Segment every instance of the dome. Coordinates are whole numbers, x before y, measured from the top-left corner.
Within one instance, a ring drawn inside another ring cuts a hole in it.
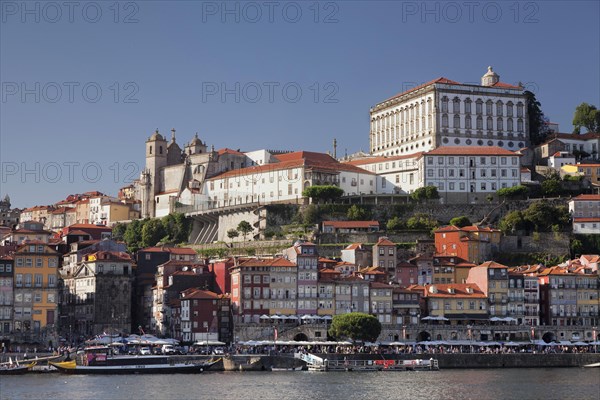
[[[151,136],[149,139],[151,141],[155,141],[159,140],[161,141],[165,140],[163,136],[159,133],[158,129],[156,129],[156,130]]]
[[[498,82],[499,82],[499,78],[500,78],[498,74],[494,72],[491,66],[488,66],[488,70],[485,74],[481,79],[482,83],[482,86],[492,86]]]
[[[202,141],[198,138],[198,134],[196,133],[194,137],[190,142],[189,145],[192,146],[199,145],[203,145]]]

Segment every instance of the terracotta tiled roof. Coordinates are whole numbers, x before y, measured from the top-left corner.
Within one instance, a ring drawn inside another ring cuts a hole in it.
[[[384,103],[412,92],[426,87],[436,83],[459,85],[460,85],[460,83],[455,81],[453,81],[444,77],[440,77],[432,80],[407,90],[387,99],[380,103]]]
[[[181,296],[182,296],[181,300],[191,299],[208,300],[213,300],[218,299],[226,297],[210,291],[205,290],[201,290],[197,288],[191,288],[185,290],[181,292]]]
[[[574,220],[574,222],[578,223],[593,222],[600,222],[600,217],[575,217]]]
[[[509,268],[505,265],[501,264],[494,261],[487,261],[479,265],[479,267],[494,268]]]
[[[517,86],[502,82],[497,82],[494,84],[490,86],[495,87],[506,88],[517,89],[522,89],[522,87]]]
[[[244,154],[239,151],[230,149],[228,148],[225,148],[217,150],[218,155],[231,154],[243,156]]]
[[[342,228],[350,229],[353,228],[370,228],[374,226],[379,227],[379,221],[323,221],[323,227],[328,226],[339,229]]]
[[[407,159],[417,159],[423,152],[419,152],[417,153],[413,153],[409,155],[385,156],[380,156],[370,157],[352,160],[346,161],[342,161],[342,163],[360,166],[361,165],[373,164],[376,163],[393,161]]]
[[[349,164],[339,162],[329,155],[322,153],[301,151],[297,152],[282,154],[275,157],[280,161],[278,162],[227,171],[213,177],[210,180],[220,179],[230,177],[250,175],[254,175],[270,171],[275,171],[303,167],[318,170],[333,171],[331,172],[342,171],[347,171],[373,175],[373,173]]]
[[[362,243],[354,243],[349,245],[343,250],[351,250],[362,249]]]
[[[479,289],[478,285],[470,283],[471,284],[444,284],[426,285],[424,292],[426,297],[439,298],[451,297],[452,298],[479,298],[483,299],[488,297]],[[433,286],[437,289],[437,293],[431,293],[429,289]],[[472,288],[472,293],[467,292],[467,288]],[[447,289],[453,289],[455,293],[450,293]]]
[[[582,194],[575,197],[571,200],[578,201],[600,201],[600,195],[590,194]],[[598,165],[599,166],[600,168],[600,165]]]
[[[397,245],[389,240],[390,239],[384,238],[379,238],[378,242],[375,244],[378,246],[395,246]]]
[[[428,152],[423,153],[422,156],[433,155],[470,155],[493,156],[520,156],[516,153],[496,146],[442,146]]]

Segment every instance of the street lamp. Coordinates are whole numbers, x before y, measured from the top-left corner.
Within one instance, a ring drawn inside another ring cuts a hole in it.
[[[597,327],[594,326],[592,329],[593,329],[592,334],[593,339],[594,343],[594,353],[597,353]]]

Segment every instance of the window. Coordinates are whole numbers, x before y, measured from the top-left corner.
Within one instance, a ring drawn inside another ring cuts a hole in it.
[[[54,275],[48,275],[48,287],[55,287],[56,285],[56,276]]]
[[[42,274],[35,274],[35,287],[42,287]]]

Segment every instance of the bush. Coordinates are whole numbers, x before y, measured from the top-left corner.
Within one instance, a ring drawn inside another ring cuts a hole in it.
[[[499,197],[502,197],[512,199],[517,198],[521,198],[525,197],[528,193],[528,188],[522,185],[518,185],[518,186],[503,188],[499,189],[496,193]]]
[[[419,202],[424,200],[435,199],[439,198],[439,194],[436,186],[427,186],[416,189],[410,196],[412,200],[419,201]]]
[[[363,313],[353,312],[334,316],[331,326],[329,330],[329,335],[337,339],[342,340],[348,339],[353,340],[375,342],[380,334],[382,329],[381,324],[375,316]]]
[[[357,205],[352,205],[348,210],[346,215],[349,220],[354,221],[359,221],[368,219],[371,216],[369,216],[367,211],[361,207]]]
[[[339,198],[344,194],[343,189],[336,186],[330,185],[316,185],[307,188],[302,192],[302,196],[311,198],[314,202],[318,202],[322,201],[325,202],[329,201],[333,201]]]
[[[465,226],[469,226],[472,225],[468,217],[464,216],[460,216],[458,217],[452,218],[449,222],[450,224],[455,226],[461,228]]]
[[[397,231],[401,230],[405,228],[405,224],[404,223],[399,217],[396,216],[387,221],[386,226],[386,230],[389,231]]]

